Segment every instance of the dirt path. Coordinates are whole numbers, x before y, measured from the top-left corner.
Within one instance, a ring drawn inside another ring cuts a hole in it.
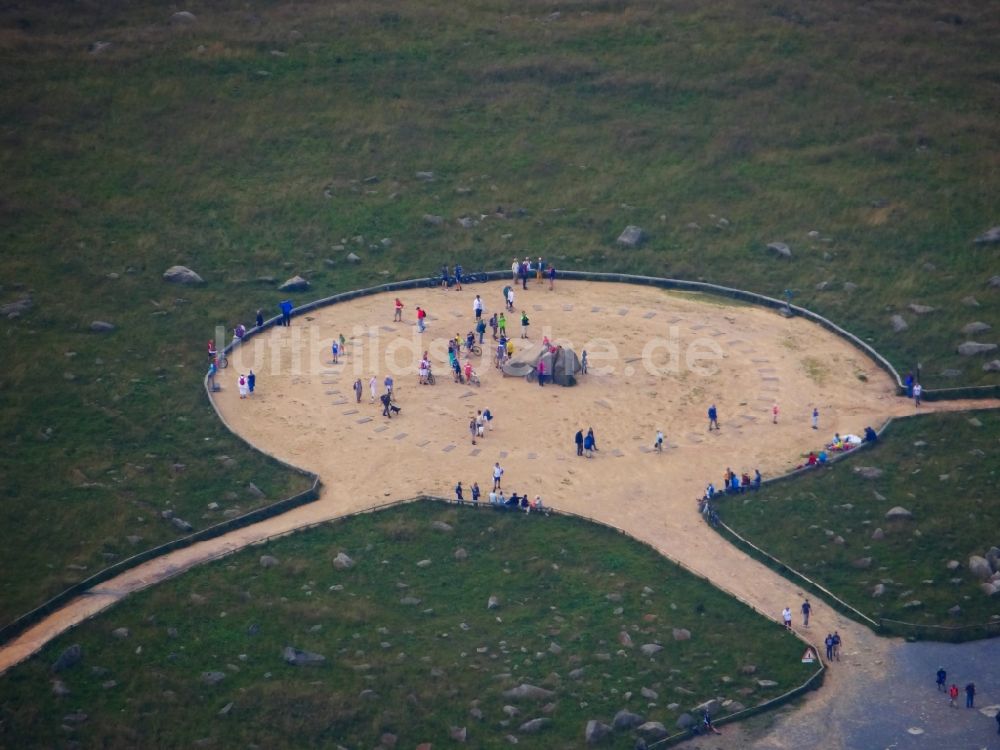
[[[502,283],[472,286],[461,292],[430,290],[403,294],[408,322],[392,323],[392,296],[371,297],[327,308],[249,341],[232,360],[215,403],[228,426],[260,449],[321,475],[325,487],[320,500],[273,519],[170,554],[127,572],[68,604],[0,650],[0,673],[30,656],[51,639],[135,591],[256,542],[375,505],[424,493],[450,497],[455,481],[478,482],[488,493],[493,463],[502,463],[506,492],[540,494],[546,503],[618,526],[774,619],[788,605],[797,615],[803,594],[798,587],[724,542],[699,518],[694,505],[709,480],[719,484],[725,467],[772,476],[788,471],[836,432],[847,434],[915,410],[910,402],[896,398],[889,378],[848,344],[812,324],[751,307],[719,303],[711,298],[624,285],[575,283],[517,292],[517,308],[527,310],[533,342],[545,336],[590,354],[590,373],[573,389],[539,386],[500,376],[490,367],[488,353],[474,363],[484,380],[480,389],[452,383],[444,363],[443,338],[472,328],[472,300],[479,292],[489,315],[499,305]],[[845,642],[845,660],[833,667],[823,689],[808,699],[802,713],[815,712],[869,669],[878,669],[889,643],[816,601],[812,624],[800,634],[819,645],[827,632],[838,629]],[[369,401],[367,380],[376,372],[378,384],[393,369],[402,415],[387,421]],[[484,407],[496,414],[495,429],[472,447],[467,427],[470,416]],[[572,433],[593,425],[600,449],[593,459],[576,457]],[[439,384],[418,386],[412,358],[430,348]],[[252,368],[257,375],[257,393],[240,400],[235,377]],[[999,406],[996,401],[929,404],[920,409],[934,411]],[[330,340],[344,333],[349,352],[337,366],[329,364]],[[417,304],[431,312],[428,331],[421,336],[410,321]],[[710,402],[718,406],[722,430],[708,432],[705,411]],[[661,456],[649,450],[657,428],[667,433],[667,449]],[[359,377],[365,385],[364,399],[357,404],[350,386]],[[821,430],[811,430],[809,414],[819,408]],[[508,328],[520,350],[522,342],[511,314]],[[772,424],[771,409],[778,402],[779,424]]]

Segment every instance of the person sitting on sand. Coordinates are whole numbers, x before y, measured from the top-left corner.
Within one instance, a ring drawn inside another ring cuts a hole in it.
[[[760,488],[762,480],[759,470],[755,469],[755,473],[751,488],[756,491]]]
[[[864,442],[868,442],[872,443],[877,442],[878,438],[877,434],[871,426],[867,426],[864,431]]]
[[[518,508],[520,503],[520,498],[515,491],[506,502],[505,505],[508,507]]]
[[[706,489],[704,496],[704,500],[712,500],[716,493],[715,486],[711,483],[709,483]]]
[[[815,452],[811,451],[809,452],[807,460],[806,465],[811,467],[817,465],[818,458]]]
[[[520,507],[527,513],[529,509],[529,499],[526,493],[521,498]]]
[[[539,512],[543,511],[543,503],[540,495],[536,495],[535,497],[529,504],[528,512],[532,511]]]
[[[750,476],[747,472],[743,472],[741,479],[741,491],[745,491],[750,488],[751,484],[752,484]]]

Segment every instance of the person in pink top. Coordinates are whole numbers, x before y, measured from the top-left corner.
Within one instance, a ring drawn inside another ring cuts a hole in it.
[[[775,402],[772,408],[773,424],[777,424],[778,421],[779,409],[777,402]]]
[[[402,322],[402,315],[404,306],[400,299],[397,296],[394,303],[394,322]]]
[[[537,368],[538,384],[543,387],[546,375],[544,359],[540,359]]]

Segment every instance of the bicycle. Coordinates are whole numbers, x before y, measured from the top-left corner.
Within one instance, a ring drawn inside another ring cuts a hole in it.
[[[221,370],[227,368],[229,363],[228,358],[224,354],[220,355],[217,354],[214,359],[217,369]]]
[[[451,275],[447,277],[440,275],[426,279],[426,286],[430,288],[436,288],[444,286],[450,288],[456,284],[456,277]],[[476,273],[462,274],[460,280],[462,284],[485,283],[488,279],[488,274],[484,272],[478,272]]]
[[[474,344],[470,347],[466,347],[468,352],[477,356],[482,356],[482,347],[478,344]]]
[[[481,385],[479,375],[473,371],[467,379],[468,384],[478,387]]]

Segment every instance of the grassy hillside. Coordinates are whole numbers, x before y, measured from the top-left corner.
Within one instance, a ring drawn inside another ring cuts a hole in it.
[[[744,537],[826,587],[866,615],[925,625],[964,626],[997,621],[997,597],[983,594],[981,580],[969,571],[969,556],[984,556],[991,547],[1000,546],[1000,506],[995,495],[999,471],[994,458],[1000,448],[1000,414],[991,411],[918,417],[896,421],[878,446],[845,462],[763,489],[760,493],[723,499],[720,514],[725,522]],[[888,520],[885,513],[899,506],[913,513],[910,520]],[[875,468],[875,473],[858,471],[861,467]]]
[[[423,275],[458,259],[469,269],[506,266],[513,255],[544,255],[565,268],[608,269],[700,278],[774,294],[796,289],[795,301],[830,316],[874,343],[904,370],[920,362],[928,386],[997,382],[980,357],[957,357],[961,326],[977,320],[994,328],[978,338],[995,342],[1000,328],[1000,291],[986,284],[999,270],[997,246],[973,245],[974,237],[1000,221],[996,66],[1000,21],[991,4],[914,2],[583,2],[222,2],[186,5],[194,20],[173,20],[171,3],[55,2],[9,5],[0,10],[0,305],[31,296],[31,309],[2,322],[6,360],[0,376],[0,522],[9,533],[0,555],[0,620],[7,620],[108,560],[176,533],[155,516],[169,504],[196,527],[209,502],[246,505],[249,480],[275,498],[298,489],[297,479],[258,462],[222,432],[198,391],[205,342],[218,323],[230,327],[282,298],[274,284],[298,272],[314,284],[306,298],[393,278]],[[168,286],[160,274],[175,262],[192,266],[207,282],[196,289]],[[640,250],[619,250],[613,241],[627,223],[645,227],[650,239]],[[771,240],[789,243],[793,258],[781,260],[765,248]],[[888,318],[899,311],[910,329],[894,335]],[[110,335],[90,332],[94,319],[117,325]],[[233,457],[239,468],[221,474],[219,456]],[[445,218],[440,227],[423,221],[425,213]],[[937,308],[918,317],[911,302]],[[465,215],[479,222],[467,230],[456,221]]]
[[[644,547],[613,531],[574,519],[449,507],[440,503],[422,502],[320,527],[199,569],[140,594],[62,638],[0,680],[0,703],[5,721],[0,746],[47,746],[71,736],[85,747],[337,747],[389,747],[382,734],[394,734],[401,749],[427,742],[448,747],[451,727],[465,727],[472,748],[507,748],[512,734],[527,748],[580,748],[588,719],[607,722],[623,707],[673,730],[678,717],[706,699],[719,697],[723,716],[804,683],[816,667],[800,663],[802,644],[794,636]],[[325,656],[319,666],[290,666],[281,657],[287,645]],[[53,676],[50,665],[73,643],[82,645],[82,662]],[[525,682],[552,692],[533,701],[504,696],[504,692]],[[605,746],[632,748],[635,735],[620,731]],[[537,717],[549,722],[536,736],[519,728]],[[331,562],[342,551],[354,566],[340,571]],[[661,644],[663,649],[651,656],[640,652],[644,644]],[[688,629],[691,639],[676,640],[673,629]],[[624,631],[633,645],[620,643]]]

